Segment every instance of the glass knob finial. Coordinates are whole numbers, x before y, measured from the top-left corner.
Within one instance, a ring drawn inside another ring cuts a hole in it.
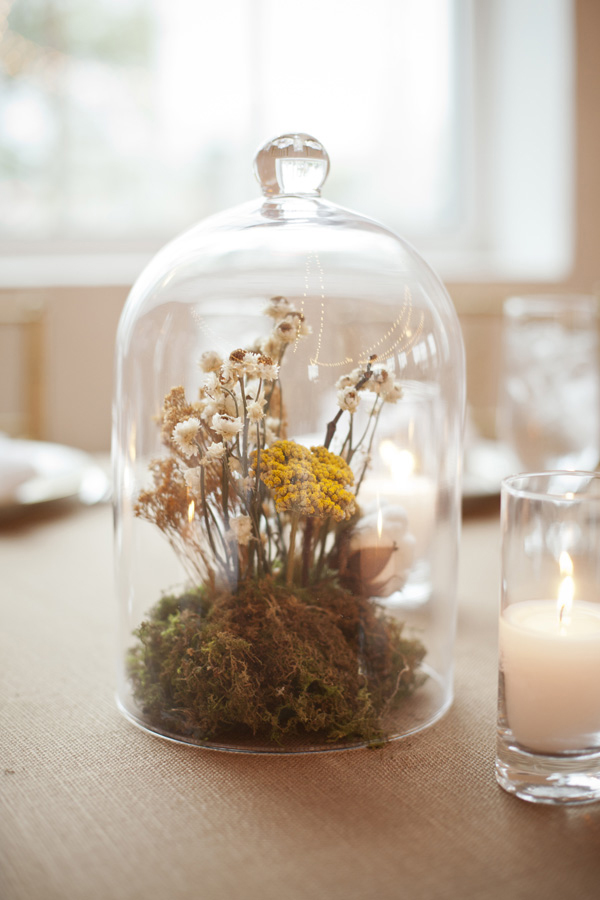
[[[269,141],[258,150],[254,162],[254,172],[266,196],[287,195],[318,195],[329,171],[329,158],[327,152],[321,143],[313,137],[302,132],[283,135]]]

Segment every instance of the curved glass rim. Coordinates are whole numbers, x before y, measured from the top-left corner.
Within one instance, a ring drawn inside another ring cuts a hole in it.
[[[528,473],[520,473],[505,477],[501,482],[501,493],[515,497],[544,501],[560,500],[565,502],[600,501],[600,472],[596,472],[580,470],[550,470]],[[597,487],[597,493],[585,493],[580,490],[581,485],[587,487],[593,482]],[[553,478],[556,482],[556,487],[562,486],[561,490],[551,490]],[[541,480],[536,488],[531,486],[535,478]],[[567,482],[573,482],[572,490],[567,487]]]

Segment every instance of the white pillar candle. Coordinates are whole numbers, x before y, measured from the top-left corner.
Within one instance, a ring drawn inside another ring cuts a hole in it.
[[[534,600],[515,603],[506,607],[500,616],[499,631],[500,664],[504,679],[505,710],[507,721],[516,741],[529,750],[551,754],[600,747],[600,604],[577,601],[561,620],[557,600]]]

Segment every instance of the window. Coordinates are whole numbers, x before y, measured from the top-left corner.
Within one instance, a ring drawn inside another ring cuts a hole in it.
[[[302,5],[267,0],[67,0],[7,0],[0,8],[0,243],[0,279],[11,282],[90,280],[126,280],[135,276],[144,257],[195,220],[258,194],[249,164],[258,145],[278,133],[300,129],[316,135],[327,148],[333,161],[326,198],[378,218],[416,243],[446,275],[516,270],[533,273],[551,265],[553,276],[567,263],[570,227],[569,132],[572,25],[570,0],[488,0],[303,0]],[[46,261],[31,267],[32,253]],[[524,216],[523,195],[532,199]]]

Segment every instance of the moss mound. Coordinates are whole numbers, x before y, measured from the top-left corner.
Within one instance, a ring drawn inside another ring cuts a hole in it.
[[[199,740],[254,736],[280,743],[286,735],[316,733],[329,742],[352,739],[374,742],[383,738],[382,718],[420,683],[419,665],[426,651],[420,642],[403,637],[401,625],[388,617],[370,600],[360,598],[328,580],[305,590],[285,586],[269,577],[244,583],[236,594],[225,593],[210,600],[203,589],[177,596],[164,597],[135,633],[138,642],[129,655],[129,671],[136,701],[151,724],[168,732]]]

